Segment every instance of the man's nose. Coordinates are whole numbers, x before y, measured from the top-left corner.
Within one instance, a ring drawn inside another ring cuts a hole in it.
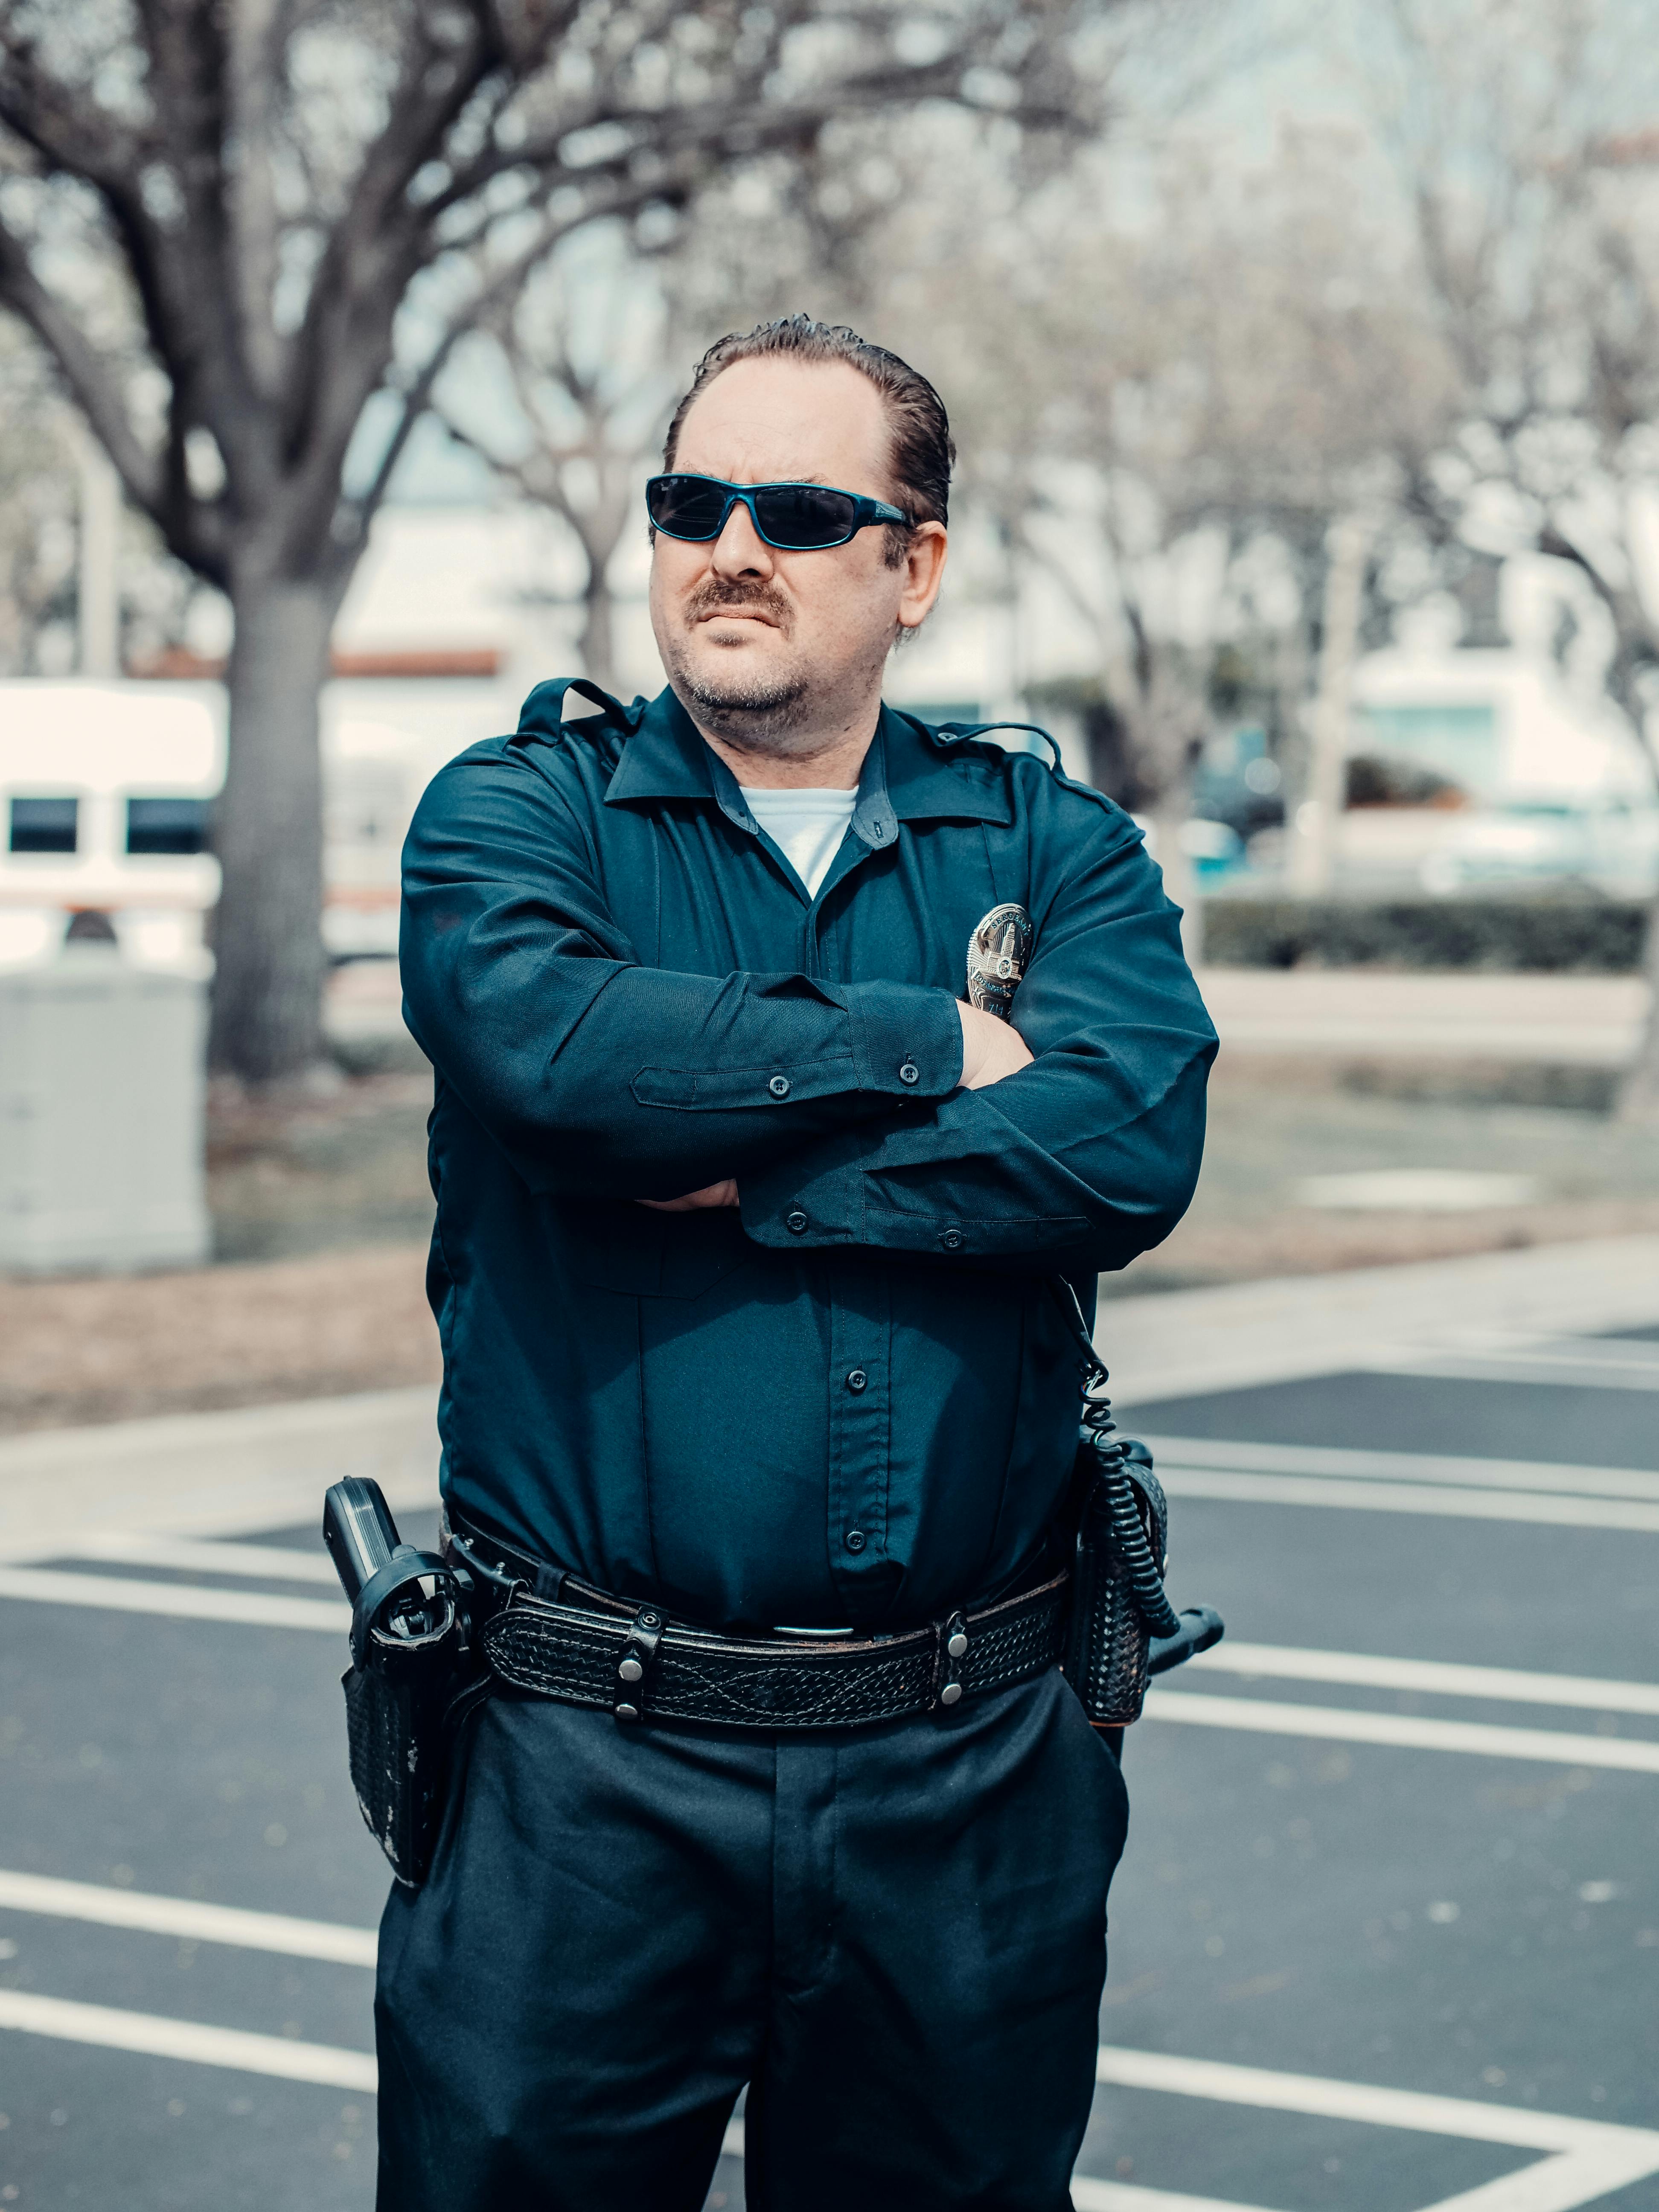
[[[718,574],[732,577],[745,574],[758,574],[769,577],[774,570],[773,550],[757,532],[746,505],[736,501],[712,552],[711,565]]]

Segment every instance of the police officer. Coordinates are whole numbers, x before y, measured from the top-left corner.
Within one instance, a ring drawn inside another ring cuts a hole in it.
[[[1109,1887],[1127,1818],[1119,1769],[1054,1666],[1065,1578],[1056,1531],[1074,1455],[1078,1361],[1045,1278],[1063,1272],[1092,1312],[1094,1279],[1161,1240],[1192,1194],[1213,1041],[1158,874],[1129,817],[1029,754],[933,730],[881,702],[889,651],[924,621],[941,586],[951,444],[938,394],[890,352],[800,316],[722,341],[702,362],[650,488],[653,621],[669,688],[627,708],[590,690],[580,719],[560,684],[532,692],[516,735],[473,746],[434,780],[407,842],[402,960],[408,1022],[435,1067],[430,1295],[444,1346],[442,1489],[453,1552],[497,1610],[494,1692],[466,1727],[429,1880],[391,1897],[380,1941],[381,2205],[389,2212],[697,2212],[744,2085],[750,2208],[1060,2212],[1091,2107]],[[1035,927],[1010,1025],[963,1002],[965,946],[988,908],[1013,903]]]

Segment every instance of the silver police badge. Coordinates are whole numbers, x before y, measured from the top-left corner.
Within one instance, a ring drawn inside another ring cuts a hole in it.
[[[1014,902],[995,906],[979,922],[969,939],[967,954],[968,1000],[976,1008],[1005,1020],[1009,1019],[1014,995],[1028,965],[1034,933],[1031,920],[1024,908]]]

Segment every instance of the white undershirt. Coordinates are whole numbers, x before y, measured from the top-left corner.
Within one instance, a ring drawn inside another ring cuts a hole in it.
[[[761,788],[738,787],[752,816],[785,854],[811,896],[815,896],[851,822],[858,799],[857,790],[816,787]]]

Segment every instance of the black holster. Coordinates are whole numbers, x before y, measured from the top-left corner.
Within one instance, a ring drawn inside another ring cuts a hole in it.
[[[354,1664],[342,1678],[347,1711],[349,1759],[352,1782],[364,1821],[382,1848],[398,1881],[412,1888],[425,1880],[443,1812],[448,1772],[463,1722],[487,1693],[490,1679],[472,1654],[459,1608],[453,1608],[450,1623],[436,1636],[404,1641],[373,1632],[362,1664]]]
[[[416,1887],[425,1879],[441,1819],[448,1774],[462,1723],[487,1692],[490,1679],[475,1648],[468,1612],[469,1583],[442,1558],[402,1543],[379,1485],[363,1478],[349,1478],[330,1488],[325,1501],[324,1538],[352,1607],[349,1638],[352,1663],[343,1678],[347,1712],[349,1771],[363,1819],[403,1884]]]

